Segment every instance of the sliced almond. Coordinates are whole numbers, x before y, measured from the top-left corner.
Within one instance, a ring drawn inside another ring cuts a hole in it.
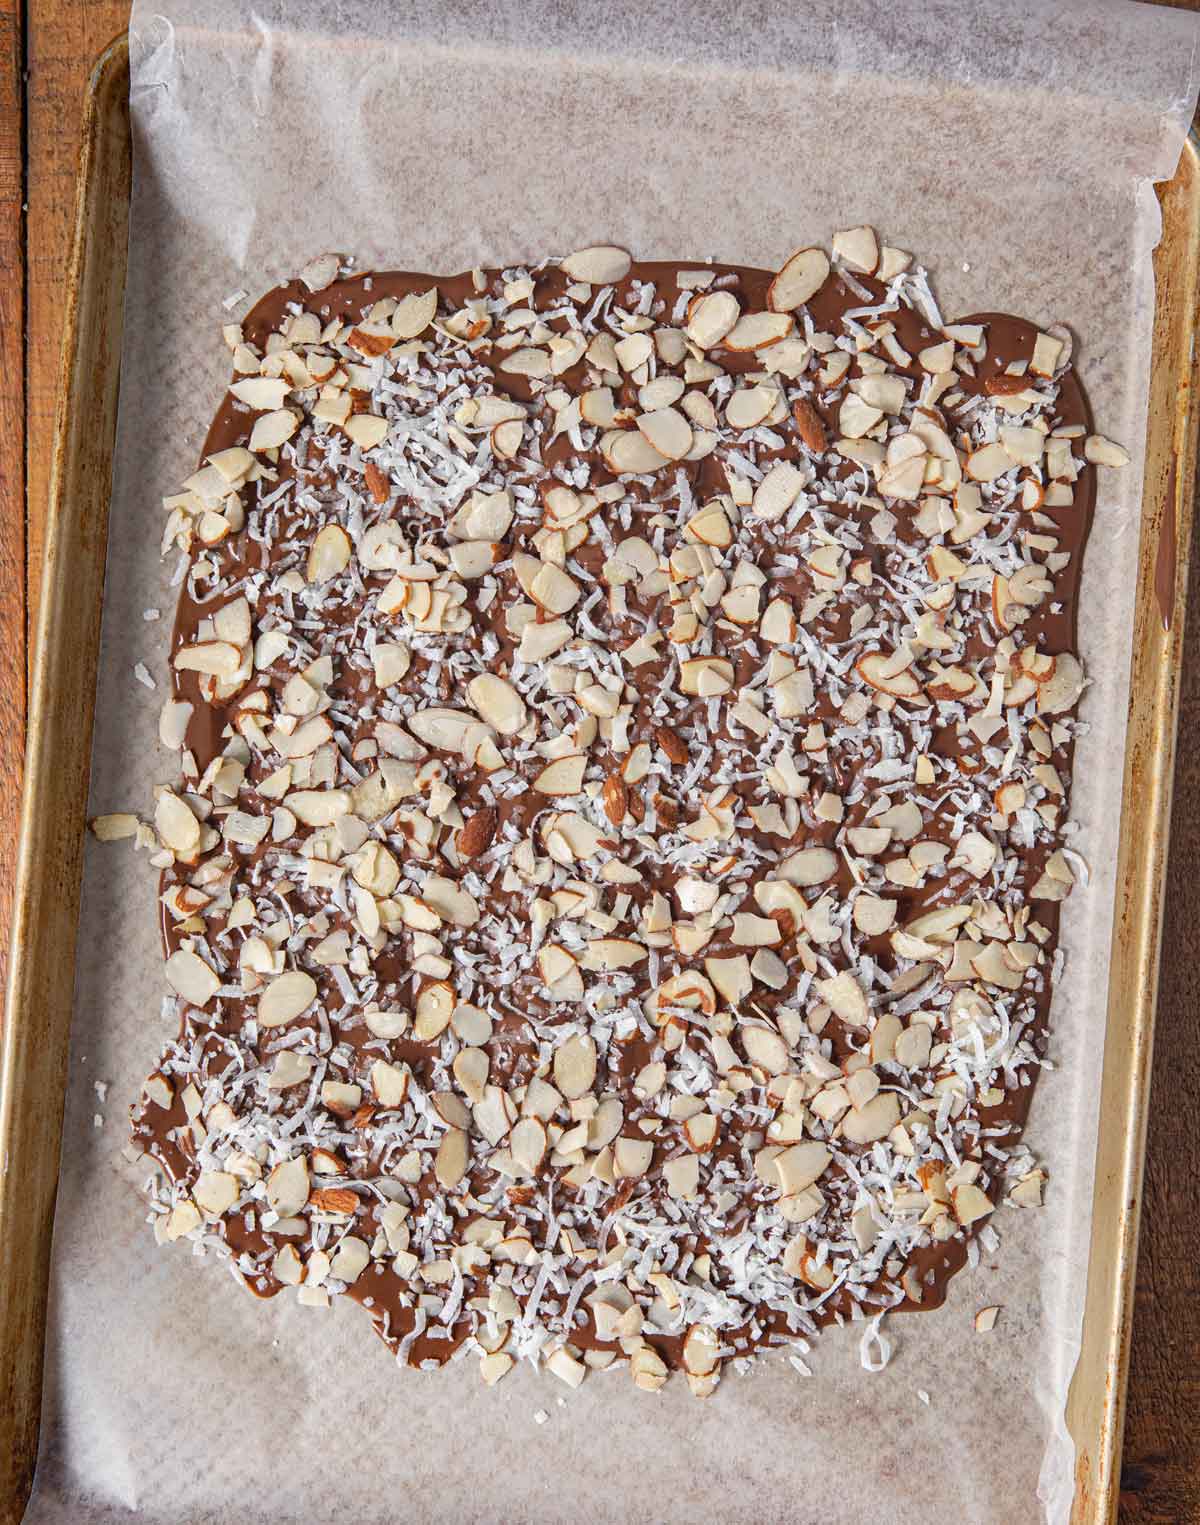
[[[250,434],[249,449],[255,451],[278,448],[288,441],[295,433],[301,422],[300,414],[288,409],[279,409],[260,415],[255,421]]]
[[[449,1128],[443,1138],[435,1158],[434,1173],[440,1185],[447,1190],[452,1190],[460,1184],[466,1174],[470,1156],[468,1136],[462,1129]]]
[[[553,1064],[554,1082],[559,1091],[569,1100],[585,1095],[592,1087],[596,1073],[596,1051],[594,1041],[586,1034],[577,1034],[565,1040],[555,1051]]]
[[[573,280],[593,285],[609,285],[623,280],[632,267],[632,258],[627,251],[615,246],[591,246],[572,253],[562,260],[561,268]]]
[[[858,226],[835,234],[832,241],[833,254],[854,271],[863,274],[873,274],[879,265],[879,247],[875,231],[870,226]]]
[[[300,1016],[317,998],[317,986],[311,976],[302,970],[291,970],[275,978],[262,992],[257,1003],[257,1017],[260,1027],[271,1028],[284,1025]]]
[[[321,529],[312,542],[306,564],[306,581],[311,585],[320,585],[339,575],[349,564],[351,557],[351,543],[345,531],[340,525],[328,524]]]
[[[773,279],[768,290],[768,306],[775,312],[791,312],[808,302],[828,279],[830,264],[825,250],[815,247],[805,247],[792,254]]]
[[[1130,462],[1130,455],[1124,447],[1099,435],[1092,435],[1087,437],[1084,448],[1085,458],[1090,462],[1116,468],[1127,466]]]
[[[790,313],[778,311],[744,313],[722,339],[723,347],[735,352],[746,352],[764,349],[779,343],[792,331],[794,324]]]
[[[391,316],[391,331],[397,340],[408,341],[424,333],[435,318],[439,293],[435,286],[422,293],[411,293],[401,298]]]
[[[695,298],[690,308],[686,328],[687,334],[700,349],[707,349],[714,347],[732,330],[740,315],[740,304],[732,292],[720,291]]]
[[[364,452],[376,447],[385,440],[388,430],[387,419],[368,413],[351,414],[344,425],[345,432],[354,444]]]
[[[503,736],[515,735],[525,725],[527,717],[526,706],[513,685],[505,679],[491,673],[480,673],[467,684],[467,693],[471,703],[483,719]]]
[[[691,426],[684,416],[671,407],[664,407],[652,412],[640,414],[637,420],[637,429],[656,451],[667,460],[682,460],[691,449],[694,435]]]
[[[195,1006],[205,1008],[220,988],[221,980],[206,962],[193,952],[181,949],[171,955],[166,961],[165,970],[168,983],[184,1000]]]
[[[640,431],[616,430],[605,434],[600,443],[601,453],[610,470],[617,475],[631,474],[635,475],[652,474],[668,464],[668,459]]]
[[[789,510],[805,487],[807,479],[804,473],[790,462],[776,462],[769,470],[755,489],[752,502],[753,513],[760,518],[769,521],[777,520]]]

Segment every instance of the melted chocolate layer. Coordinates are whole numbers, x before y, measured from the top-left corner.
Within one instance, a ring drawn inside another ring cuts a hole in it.
[[[163,1067],[176,1092],[170,1107],[144,1106],[135,1115],[134,1136],[180,1186],[194,1184],[200,1165],[182,1087],[181,1049],[201,1091],[235,1061],[258,996],[222,996],[215,1016],[183,1011],[179,1044]],[[806,1307],[804,1325],[767,1308],[722,1338],[727,1351],[742,1354],[873,1307],[928,1308],[941,1303],[949,1277],[964,1263],[975,1224],[942,1241],[927,1236],[906,1258],[913,1277],[882,1269],[865,1300],[862,1287],[845,1285]],[[443,309],[455,312],[480,294],[470,272],[446,280],[391,272],[342,279],[314,296],[296,281],[278,288],[257,304],[243,324],[245,342],[260,352],[298,309],[356,323],[374,303],[438,288]],[[353,1011],[344,1026],[337,985],[321,980],[329,1028],[311,1011],[281,1030],[260,1028],[251,1046],[260,1063],[309,1033],[318,1052],[343,1054],[336,1078],[362,1073],[379,1054],[408,1069],[423,1092],[440,1089],[446,1071],[440,1047],[407,1034],[380,1044]],[[759,850],[759,861],[738,887],[747,893],[797,847],[827,846],[838,852],[848,829],[864,824],[876,796],[855,786],[882,753],[855,743],[829,746],[807,761],[813,799],[828,790],[848,799],[842,820],[823,820],[807,811],[797,837],[785,845],[740,817],[739,833]],[[315,520],[284,496],[270,544],[245,532],[221,545],[219,591],[200,598],[191,579],[180,598],[171,653],[202,639],[206,622],[265,567],[300,566]],[[422,1330],[414,1281],[390,1258],[377,1258],[347,1288],[388,1343],[414,1364],[445,1360],[474,1328],[466,1316]],[[1083,468],[1068,506],[1040,510],[1068,563],[1054,578],[1054,591],[1019,627],[1020,646],[1056,656],[1072,651],[1082,554],[1093,512],[1093,472]],[[200,776],[222,755],[251,694],[262,691],[274,712],[295,669],[280,662],[256,672],[236,694],[214,700],[196,672],[175,671],[175,696],[193,706],[186,739]],[[530,979],[493,1009],[490,1083],[522,1087],[547,1068],[539,1031],[565,1015]],[[960,827],[952,793],[991,770],[978,741],[949,713],[931,724],[927,751],[938,767],[937,808],[925,812],[921,840],[954,847]],[[487,774],[447,752],[438,754],[463,819],[493,808],[497,841],[537,838],[553,802],[530,790],[494,798]],[[664,1053],[661,1032],[639,1028],[611,1042],[596,1079],[595,1093],[622,1098],[622,1136],[642,1138],[638,1123],[661,1123],[662,1110],[633,1090],[637,1076]],[[520,644],[503,615],[523,595],[511,566],[513,552],[535,553],[539,521],[518,517],[507,538],[493,614],[477,617],[464,643],[489,641],[486,667],[511,674]],[[1018,318],[985,312],[962,321],[987,325],[987,355],[954,383],[966,399],[989,396],[1032,355],[1038,329]],[[463,1220],[503,1220],[507,1234],[520,1232],[547,1181],[515,1182],[498,1193],[495,1171],[477,1163],[456,1195]],[[274,1256],[289,1240],[252,1213],[223,1216],[213,1227],[243,1264],[250,1289],[266,1297],[280,1291]],[[339,1169],[323,1186],[375,1181],[398,1161],[393,1142],[373,1137],[372,1115],[335,1123]],[[675,764],[628,793],[661,834],[694,817],[705,784]],[[974,1102],[979,1137],[1010,1151],[1025,1121],[1038,1065],[1025,1061],[998,1101]],[[657,747],[662,721],[655,701],[670,682],[673,652],[666,640],[653,660],[624,675],[638,690],[628,741]],[[328,692],[351,722],[349,743],[371,738],[379,699],[369,663],[341,662]],[[884,300],[879,282],[832,275],[808,305],[815,329],[837,334],[848,314]],[[685,1253],[700,1257],[770,1208],[778,1193],[762,1181],[714,1222],[697,1212]],[[258,490],[259,499],[292,478],[323,499],[333,520],[337,467],[322,477],[320,441],[313,435]],[[900,927],[963,898],[962,872],[930,876],[916,887],[889,887]],[[833,510],[854,531],[875,587],[895,577],[891,549],[872,532],[879,503],[845,500]],[[737,1176],[763,1136],[762,1121],[733,1107],[705,1166]],[[640,284],[652,285],[662,314],[676,310],[684,264],[635,262],[610,305],[636,307]],[[371,962],[386,1004],[411,1004],[411,936],[388,939]],[[911,363],[893,368],[919,388],[925,376],[916,356],[943,336],[909,306],[885,314]],[[541,450],[540,490],[587,457],[591,487],[614,479],[595,450],[581,453],[566,432]],[[257,848],[236,854],[236,873],[261,898],[277,880],[296,878],[269,836]],[[256,416],[230,392],[221,405],[204,444],[203,458],[247,442]],[[631,586],[624,614],[608,622],[618,646],[669,619],[661,593],[642,598]],[[647,1209],[662,1193],[660,1166],[678,1148],[675,1128],[658,1126],[650,1172],[614,1195]],[[328,931],[356,936],[353,911],[294,889],[279,895],[293,921],[321,913]],[[1019,904],[1060,844],[1052,831],[1023,847],[1005,899]],[[730,490],[724,453],[677,467],[697,505]],[[718,265],[714,276],[749,312],[764,309],[771,273]],[[627,890],[638,909],[661,893],[681,915],[675,866],[638,860],[641,880]],[[763,661],[762,649],[732,626],[720,632],[720,650],[735,664],[735,690],[752,683]],[[1027,994],[1027,1055],[1044,1049],[1052,982],[1044,974]],[[385,510],[418,544],[433,529],[418,502],[393,481]],[[1091,429],[1087,404],[1073,371],[1057,377],[1056,424]],[[803,561],[770,581],[770,594],[799,608],[821,588]],[[506,352],[489,346],[475,356],[497,391],[527,404],[534,397],[527,379],[495,368]],[[809,460],[790,417],[757,453],[757,465]],[[854,601],[847,596],[812,625],[822,645],[850,643]],[[428,1165],[398,1193],[416,1220],[444,1196]],[[319,621],[354,640],[364,601],[354,593],[320,608]],[[252,814],[270,813],[274,802],[255,793],[279,762],[254,755],[238,807]],[[955,659],[972,668],[990,661],[998,633],[980,616]],[[370,1243],[389,1197],[357,1189],[352,1232]],[[571,555],[584,577],[602,586],[610,545],[593,533]],[[834,1018],[821,1031],[838,1066],[862,1052],[864,1035]],[[561,302],[568,282],[560,270],[538,272],[531,307],[545,314]],[[755,987],[754,1010],[768,1022],[795,997],[795,973],[781,990]],[[843,386],[810,399],[830,441],[837,437]],[[887,932],[864,940],[863,949],[892,978],[902,967]],[[763,353],[721,350],[720,366],[733,376],[762,373]],[[657,484],[631,483],[635,533],[660,500]],[[439,703],[460,704],[464,673],[446,664],[434,678]],[[840,711],[823,685],[806,718],[836,733]],[[843,903],[857,884],[846,854],[839,853],[837,875],[820,888]],[[574,1347],[612,1351],[589,1314],[569,1335]],[[185,946],[196,929],[163,908],[166,952]],[[502,890],[494,878],[490,904],[525,919],[530,896]],[[1038,902],[1047,964],[1058,940],[1058,905]],[[672,1367],[681,1364],[682,1333],[653,1333],[647,1339]],[[782,548],[773,534],[751,524],[742,549],[768,557]],[[910,524],[916,505],[892,504],[901,545],[922,539]],[[1066,727],[1048,758],[1068,781],[1073,745]],[[729,924],[713,932],[702,957],[738,952]],[[748,774],[730,785],[746,808],[762,799],[760,779]],[[597,741],[590,755],[612,777],[626,756]],[[178,863],[163,874],[164,893],[194,880],[191,866]],[[280,1123],[303,1101],[304,1086],[277,1094]],[[559,1172],[555,1187],[563,1224],[575,1194]],[[638,408],[638,386],[626,378],[615,405]],[[557,379],[571,392],[583,384],[582,360]],[[567,1301],[553,1284],[543,1291],[544,1314]],[[487,1279],[467,1273],[464,1298],[486,1291]],[[221,938],[225,914],[206,916],[208,940]],[[934,1037],[949,1037],[949,1014],[942,1008]],[[505,277],[486,272],[487,293],[498,293]],[[640,1000],[652,982],[638,972],[633,995]],[[694,704],[679,713],[685,730],[696,721]],[[717,736],[737,745],[724,718]]]

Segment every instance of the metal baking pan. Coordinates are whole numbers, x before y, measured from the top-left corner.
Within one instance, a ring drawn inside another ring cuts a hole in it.
[[[131,162],[128,43],[121,37],[99,59],[88,87],[47,525],[42,602],[30,696],[29,737],[0,1077],[0,1521],[18,1522],[30,1493],[37,1452],[47,1291],[65,1088],[120,354]],[[1189,549],[1191,541],[1197,421],[1189,403],[1200,363],[1192,348],[1200,270],[1200,143],[1188,140],[1175,179],[1160,189],[1164,235],[1156,257],[1157,304],[1147,467],[1138,575],[1123,828],[1102,1094],[1104,1119],[1098,1154],[1083,1342],[1066,1415],[1078,1451],[1073,1525],[1110,1520],[1115,1511],[1135,1265]]]

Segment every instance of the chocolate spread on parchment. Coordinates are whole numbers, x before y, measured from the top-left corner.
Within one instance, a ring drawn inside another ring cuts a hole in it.
[[[610,285],[579,283],[557,265],[452,276],[343,272],[318,291],[297,279],[270,292],[243,321],[234,367],[288,381],[268,409],[226,394],[203,447],[230,475],[223,499],[210,476],[174,504],[171,534],[191,557],[172,639],[174,702],[188,705],[179,796],[203,821],[201,844],[162,872],[164,944],[209,964],[220,989],[201,1005],[180,995],[180,1026],[134,1111],[134,1140],[161,1164],[159,1236],[202,1238],[228,1251],[252,1292],[350,1296],[407,1363],[441,1363],[462,1347],[557,1356],[564,1376],[629,1355],[641,1386],[684,1364],[697,1391],[710,1391],[723,1362],[771,1345],[793,1348],[826,1323],[936,1305],[1006,1192],[1036,1201],[1042,1176],[1018,1141],[1046,1043],[1060,904],[1074,876],[1063,846],[1079,675],[1070,653],[1095,472],[1082,458],[1089,408],[1072,369],[1034,369],[1037,327],[989,312],[943,327],[920,273],[879,278],[836,264],[781,337],[751,349],[693,342],[698,303],[726,291],[742,315],[768,312],[772,274],[746,268],[637,262]],[[220,610],[247,601],[251,635],[219,674],[179,662],[220,640]],[[316,997],[278,1026],[259,1020],[264,991],[292,970],[308,974]],[[414,337],[387,337],[398,303],[437,288],[437,317]],[[612,455],[618,429],[641,436],[689,440],[681,459]],[[257,421],[288,406],[299,421],[281,447],[247,448]],[[557,1051],[594,1055],[594,1079],[566,1097]],[[537,787],[556,759],[583,756],[564,794]],[[386,419],[381,443],[353,444],[345,417]],[[318,532],[337,524],[331,576],[311,559]],[[779,514],[761,485],[781,463],[792,468]],[[467,565],[474,504],[492,548]],[[884,473],[917,453],[926,464],[908,488]],[[381,684],[375,654],[382,643],[408,652]],[[566,625],[546,656],[529,629],[556,621]],[[329,722],[293,757],[290,742],[315,716]],[[412,717],[436,710],[457,717],[435,733]]]

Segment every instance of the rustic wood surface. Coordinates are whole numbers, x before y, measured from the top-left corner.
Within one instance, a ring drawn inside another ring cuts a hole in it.
[[[97,53],[128,21],[128,3],[106,0],[0,0],[0,840],[14,841],[21,757],[28,633],[35,626],[51,438],[57,397],[62,282],[68,257],[80,112],[86,78]],[[1200,999],[1200,906],[1190,881],[1200,850],[1200,558],[1193,555],[1190,622],[1184,683],[1143,1215],[1124,1451],[1120,1519],[1130,1525],[1177,1525],[1200,1520],[1200,1122],[1200,1047],[1195,1038]],[[0,867],[0,934],[7,925],[12,852]]]

